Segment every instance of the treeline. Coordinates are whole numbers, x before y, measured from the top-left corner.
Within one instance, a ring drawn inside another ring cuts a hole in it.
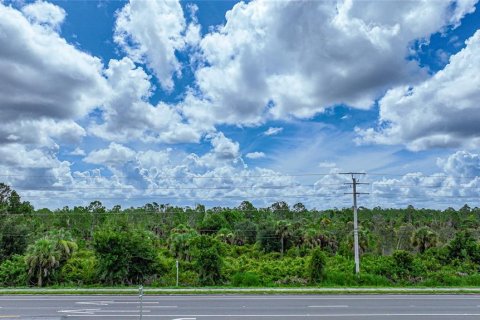
[[[142,207],[122,209],[119,205],[108,209],[97,200],[84,207],[64,208],[53,211],[46,209],[35,210],[28,202],[22,202],[19,195],[4,184],[0,184],[0,286],[68,286],[125,285],[176,286],[176,261],[179,260],[179,285],[184,286],[298,286],[311,285],[334,286],[399,286],[410,285],[433,286],[480,286],[480,253],[479,238],[480,210],[466,205],[459,210],[451,208],[444,210],[417,209],[411,206],[403,209],[359,208],[361,268],[360,276],[354,275],[352,210],[348,208],[325,210],[308,210],[300,202],[290,207],[284,202],[277,202],[266,208],[257,208],[245,200],[236,208],[177,207],[153,202]]]

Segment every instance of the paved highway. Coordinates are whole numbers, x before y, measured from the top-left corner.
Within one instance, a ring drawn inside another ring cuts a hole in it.
[[[50,320],[71,319],[140,319],[140,312],[142,308],[142,319],[177,320],[225,319],[229,320],[268,319],[276,320],[287,319],[338,319],[342,320],[355,319],[446,319],[450,320],[465,319],[480,319],[480,295],[316,295],[269,295],[255,296],[247,295],[239,296],[235,295],[215,296],[207,295],[183,296],[144,296],[142,306],[138,296],[100,296],[96,295],[66,296],[12,296],[2,295],[0,299],[0,319]]]

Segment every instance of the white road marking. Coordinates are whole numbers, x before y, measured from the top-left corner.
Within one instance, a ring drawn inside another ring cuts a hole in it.
[[[91,305],[107,306],[112,303],[114,302],[112,301],[79,301],[81,302],[76,302],[76,304]]]
[[[100,311],[96,311],[96,313],[117,313],[115,312],[122,313],[134,313],[138,314],[138,310],[98,310]],[[143,312],[149,313],[152,311],[150,310],[145,310],[144,308]]]
[[[90,305],[94,305],[107,306],[113,304],[140,304],[140,301],[78,301],[80,302],[76,302],[76,304]],[[146,304],[159,304],[159,302],[157,301],[144,301],[141,303]]]
[[[196,320],[196,318],[174,318],[176,319],[172,319],[175,320]]]
[[[310,306],[307,307],[311,308],[347,308],[350,306],[346,305],[314,305]]]
[[[61,310],[57,311],[60,313],[77,314],[83,314],[92,315],[96,312],[100,311],[100,309],[69,309],[67,310]]]

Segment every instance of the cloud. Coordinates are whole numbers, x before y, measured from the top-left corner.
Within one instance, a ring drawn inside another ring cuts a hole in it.
[[[123,164],[127,162],[131,161],[135,159],[136,153],[131,149],[122,145],[113,142],[105,149],[100,149],[91,152],[82,160],[87,163],[107,165],[114,165]]]
[[[358,1],[325,2],[321,1],[262,1],[238,2],[226,15],[226,23],[215,28],[201,39],[200,46],[204,65],[196,70],[195,77],[198,90],[197,99],[208,102],[201,112],[194,103],[185,105],[181,111],[190,119],[206,114],[204,118],[216,123],[254,125],[261,124],[270,119],[307,118],[338,104],[346,104],[356,108],[366,109],[391,86],[423,80],[428,74],[413,60],[406,57],[412,55],[410,47],[416,41],[427,41],[432,33],[442,30],[447,26],[457,26],[464,15],[474,10],[474,1],[376,1],[372,2]]]
[[[12,143],[6,145],[0,145],[0,157],[2,160],[2,165],[14,168],[49,168],[55,165],[57,160],[50,151],[54,151],[44,148],[29,148],[22,144]]]
[[[60,7],[50,3],[42,1],[36,1],[36,2],[29,4],[25,6],[21,9],[25,16],[33,23],[47,26],[53,29],[58,29],[65,19],[66,13],[64,9]]]
[[[154,106],[147,101],[153,90],[150,77],[141,67],[137,67],[130,58],[126,57],[120,60],[110,60],[108,68],[105,72],[111,91],[110,95],[106,97],[105,101],[101,108],[103,112],[99,123],[92,123],[89,127],[89,132],[108,141],[124,142],[133,141],[174,143],[187,142],[198,142],[203,134],[202,128],[198,128],[186,122],[174,106],[161,102]]]
[[[35,119],[28,119],[6,122],[0,129],[0,144],[19,143],[34,145],[38,147],[51,147],[56,146],[58,142],[62,144],[74,144],[79,142],[86,134],[84,129],[74,121],[70,120],[57,120],[45,118]]]
[[[480,154],[471,153],[466,151],[458,151],[444,159],[437,159],[437,165],[447,174],[453,176],[465,178],[471,178],[480,176]]]
[[[99,59],[81,51],[66,42],[54,29],[62,22],[65,15],[63,9],[45,2],[38,2],[24,7],[22,12],[0,3],[0,73],[0,105],[2,116],[2,123],[0,143],[30,143],[39,146],[52,146],[55,139],[71,142],[82,137],[86,131],[73,121],[81,118],[102,102],[104,96],[108,90],[102,74],[103,66]]]
[[[245,156],[250,159],[257,159],[264,158],[266,157],[265,153],[261,152],[250,152],[252,153],[247,153]]]
[[[226,137],[223,133],[220,132],[215,134],[210,135],[210,142],[213,148],[213,152],[216,157],[220,159],[234,159],[238,158],[240,154],[239,151],[239,144]]]
[[[174,86],[173,76],[181,77],[182,67],[176,56],[176,52],[184,50],[189,43],[194,44],[199,38],[199,26],[194,23],[187,25],[182,8],[179,2],[166,0],[152,1],[131,0],[118,12],[115,27],[114,40],[128,55],[134,61],[146,64],[154,73],[163,88],[167,90],[172,90]]]
[[[480,31],[477,31],[471,38],[466,41],[466,47],[458,53],[450,57],[449,64],[430,78],[415,86],[401,86],[390,89],[380,101],[380,114],[378,128],[356,129],[360,137],[359,142],[386,144],[405,144],[409,149],[417,151],[431,148],[446,147],[454,147],[477,148],[480,144],[480,132],[477,127],[480,120],[480,90],[479,86],[480,80]]]
[[[283,128],[281,127],[269,127],[264,133],[265,136],[271,136],[276,135],[282,132],[283,130]]]
[[[457,206],[458,207],[466,203],[471,203],[477,199],[480,195],[480,155],[476,153],[471,153],[467,151],[458,151],[445,158],[437,160],[437,165],[441,171],[429,174],[425,174],[421,172],[414,172],[405,174],[399,178],[382,178],[372,182],[370,191],[372,195],[370,202],[378,205],[387,206],[405,206],[409,204],[416,204],[417,206],[437,208],[443,209],[447,207]]]
[[[69,155],[76,156],[86,156],[86,152],[82,149],[78,147],[73,150],[73,151],[69,153]]]

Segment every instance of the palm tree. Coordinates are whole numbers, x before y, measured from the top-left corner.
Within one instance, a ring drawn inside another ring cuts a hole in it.
[[[281,250],[281,254],[283,255],[285,247],[285,240],[289,237],[291,236],[291,224],[288,222],[284,220],[279,220],[276,225],[276,229],[275,233],[279,236],[280,236]]]
[[[60,254],[58,250],[55,242],[47,238],[37,240],[33,245],[28,246],[26,257],[25,256],[25,261],[29,270],[29,275],[36,277],[38,286],[42,287],[44,282],[59,265],[60,261]]]
[[[192,242],[198,235],[196,231],[188,227],[183,225],[179,225],[178,227],[173,229],[168,239],[168,245],[170,250],[177,259],[185,260],[190,261],[191,255],[191,250]]]
[[[423,253],[428,249],[436,246],[438,241],[438,235],[428,227],[423,227],[418,229],[414,232],[414,233],[412,237],[412,245],[420,252],[418,253]]]

